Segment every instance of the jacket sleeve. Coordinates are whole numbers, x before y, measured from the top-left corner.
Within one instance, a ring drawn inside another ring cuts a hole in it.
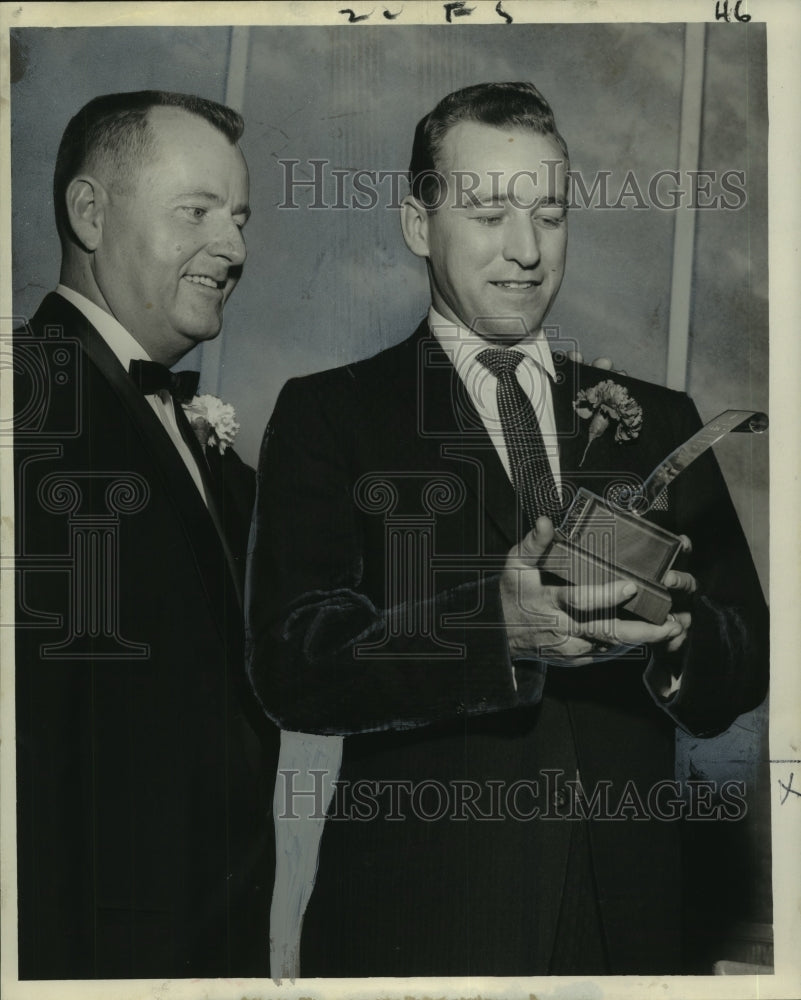
[[[363,586],[366,552],[363,518],[354,499],[354,459],[359,423],[336,410],[335,396],[322,391],[315,379],[298,379],[284,386],[264,438],[257,477],[257,500],[249,547],[249,567],[246,587],[248,672],[255,690],[269,716],[284,728],[324,734],[345,734],[391,729],[407,729],[472,714],[483,714],[539,700],[543,679],[535,663],[514,677],[503,622],[497,574],[440,592],[413,606],[377,607]],[[438,637],[457,649],[439,657],[425,623],[438,622]],[[447,625],[447,617],[470,614],[471,625]]]
[[[751,555],[722,474],[711,450],[706,451],[669,487],[676,507],[677,529],[690,537],[694,548],[687,567],[697,579],[698,589],[689,603],[693,621],[685,644],[674,656],[658,651],[644,676],[657,702],[682,728],[697,736],[713,736],[727,729],[738,715],[756,707],[766,695],[769,670],[769,630],[768,613]],[[682,442],[701,428],[701,421],[693,402],[684,396]],[[668,673],[681,676],[679,690],[665,700],[657,694],[658,679]]]

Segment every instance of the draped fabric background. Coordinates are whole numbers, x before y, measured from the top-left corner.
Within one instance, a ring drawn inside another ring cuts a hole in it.
[[[14,313],[26,317],[58,279],[59,249],[52,217],[51,174],[62,129],[81,105],[99,93],[150,88],[186,91],[238,104],[247,122],[242,144],[250,168],[253,217],[246,230],[249,255],[243,279],[227,307],[222,337],[187,357],[182,366],[202,367],[201,388],[235,405],[241,425],[237,451],[255,465],[259,443],[278,391],[287,378],[363,358],[405,338],[421,319],[428,301],[424,266],[403,245],[389,179],[373,183],[378,203],[369,209],[336,208],[335,170],[342,171],[344,200],[350,206],[355,171],[401,171],[407,167],[415,123],[448,91],[483,80],[531,79],[549,100],[585,188],[607,175],[607,206],[572,209],[566,278],[548,321],[563,339],[574,338],[588,359],[603,354],[638,378],[666,382],[676,212],[655,205],[648,186],[656,175],[679,167],[686,29],[683,24],[471,25],[418,26],[252,27],[19,29],[12,32],[12,180]],[[697,170],[715,173],[698,181],[700,202],[723,198],[734,207],[697,210],[692,260],[683,259],[690,299],[687,386],[705,420],[727,408],[767,408],[768,340],[766,46],[764,24],[707,24],[701,71],[688,86],[700,89],[701,122]],[[751,785],[753,811],[732,837],[730,863],[750,870],[748,918],[770,923],[767,781],[757,762],[766,754],[765,710],[743,717],[727,736],[701,745],[679,738],[678,765],[682,776],[743,776]],[[768,577],[768,441],[736,435],[716,448],[766,590]],[[296,184],[288,194],[287,179],[311,180],[321,170],[324,208],[310,208],[316,191]],[[670,203],[671,178],[665,176],[658,189],[663,203]],[[720,187],[726,171],[735,190]]]

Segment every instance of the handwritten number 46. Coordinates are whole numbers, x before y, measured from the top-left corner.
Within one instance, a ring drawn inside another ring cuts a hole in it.
[[[729,0],[723,0],[722,4],[720,0],[716,0],[715,11],[715,18],[730,23],[732,19],[729,12]],[[745,23],[750,22],[752,16],[748,14],[741,14],[740,9],[742,5],[742,0],[738,0],[734,5],[732,13],[735,21]]]

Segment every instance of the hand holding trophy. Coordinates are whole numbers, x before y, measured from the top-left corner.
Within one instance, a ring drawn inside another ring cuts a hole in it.
[[[680,578],[687,575],[670,570],[678,555],[689,543],[685,536],[677,536],[644,518],[664,489],[700,455],[729,432],[763,433],[769,424],[766,414],[757,411],[727,410],[708,423],[657,466],[639,489],[623,488],[613,500],[605,500],[585,489],[580,489],[539,562],[539,567],[573,584],[607,585],[621,580],[636,584],[637,592],[621,606],[631,615],[656,625],[664,624],[671,610],[670,573]]]

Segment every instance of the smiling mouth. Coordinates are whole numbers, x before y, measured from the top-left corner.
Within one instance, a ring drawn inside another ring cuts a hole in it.
[[[490,283],[496,287],[517,290],[524,290],[537,287],[541,284],[541,281],[494,281]]]
[[[226,280],[218,281],[206,275],[190,274],[183,276],[191,283],[219,290],[225,289]]]

